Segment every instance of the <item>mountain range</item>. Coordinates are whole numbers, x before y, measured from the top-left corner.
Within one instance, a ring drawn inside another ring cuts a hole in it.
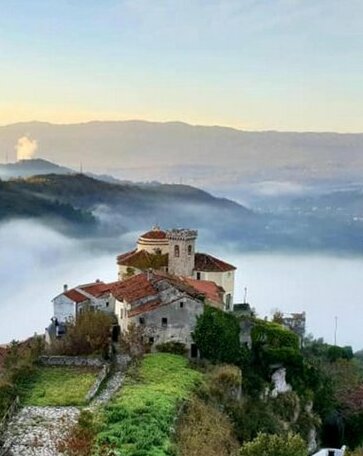
[[[360,190],[331,196],[329,204],[332,209],[327,213],[325,200],[330,196],[297,198],[284,208],[273,212],[254,211],[229,199],[217,197],[203,190],[187,185],[152,183],[139,184],[124,182],[113,183],[76,173],[60,174],[54,173],[0,181],[0,220],[35,218],[50,224],[56,229],[69,233],[99,239],[116,239],[120,234],[147,229],[156,223],[165,227],[194,227],[203,231],[203,238],[206,243],[227,243],[237,250],[315,250],[360,252],[360,247],[363,243],[363,216],[363,194]],[[345,196],[344,204],[353,211],[341,212],[338,198]],[[333,197],[337,203],[333,207]]]
[[[290,181],[303,183],[321,181],[353,181],[359,179],[363,171],[363,134],[312,133],[276,132],[250,132],[221,127],[194,126],[178,122],[161,123],[140,121],[117,121],[113,122],[92,122],[80,124],[60,125],[38,122],[20,123],[0,127],[0,155],[7,156],[10,161],[15,160],[15,146],[19,138],[25,135],[35,139],[38,145],[37,156],[73,169],[79,169],[81,161],[85,171],[101,174],[110,174],[117,178],[142,181],[155,180],[166,182],[183,182],[211,189],[249,182],[274,181]]]

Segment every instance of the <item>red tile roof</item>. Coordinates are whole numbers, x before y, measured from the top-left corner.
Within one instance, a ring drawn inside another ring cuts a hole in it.
[[[231,271],[236,269],[236,267],[221,260],[216,258],[211,255],[202,253],[195,253],[195,270],[205,272],[224,272]]]
[[[155,240],[159,240],[166,239],[166,232],[161,230],[157,227],[155,227],[155,228],[141,235],[140,238],[147,239]]]
[[[80,285],[63,293],[63,294],[74,302],[79,303],[85,301],[90,298],[86,294],[90,295],[96,298],[99,298],[105,294],[110,292],[112,284],[106,284],[100,281],[88,284]],[[82,293],[84,290],[85,294]]]
[[[117,263],[120,265],[132,267],[142,270],[150,268],[155,269],[160,269],[168,266],[168,254],[154,254],[150,253],[145,250],[133,250],[117,257]]]
[[[112,285],[111,290],[114,297],[120,301],[125,300],[131,305],[129,316],[133,316],[153,310],[162,305],[167,305],[171,303],[161,295],[158,285],[160,282],[165,281],[176,288],[194,298],[198,298],[205,295],[189,284],[181,278],[164,273],[159,272],[150,274],[146,273],[141,273]],[[137,302],[146,300],[146,302]]]
[[[191,286],[204,295],[210,301],[219,304],[223,305],[223,297],[224,289],[216,284],[214,281],[199,280],[187,277],[183,277],[182,279]]]
[[[76,290],[74,289],[72,289],[65,292],[64,291],[64,295],[70,299],[74,302],[79,303],[84,301],[87,300],[87,297]]]
[[[110,291],[110,284],[106,284],[102,282],[96,282],[96,283],[84,286],[77,287],[85,291],[86,293],[90,294],[95,297],[99,297]]]
[[[131,303],[137,300],[151,296],[157,296],[157,290],[153,286],[152,282],[147,279],[147,274],[138,274],[125,280],[116,283],[111,287],[111,291],[114,297],[119,300],[125,300],[130,303]]]
[[[129,317],[133,317],[144,313],[152,311],[155,309],[159,308],[162,304],[161,300],[160,299],[156,299],[146,303],[133,308],[129,311],[128,315]]]

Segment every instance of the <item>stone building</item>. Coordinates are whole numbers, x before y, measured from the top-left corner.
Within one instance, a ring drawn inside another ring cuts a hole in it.
[[[62,293],[58,295],[52,300],[53,304],[53,312],[54,320],[60,323],[62,323],[75,318],[86,309],[91,310],[101,310],[111,314],[114,314],[114,301],[111,295],[111,288],[112,284],[106,284],[99,280],[92,283],[80,285],[74,288],[70,289],[65,285]]]
[[[232,310],[233,306],[234,291],[235,267],[209,254],[196,252],[196,242],[198,234],[196,230],[182,229],[174,229],[167,231],[163,231],[159,227],[155,227],[150,231],[145,233],[139,237],[135,249],[118,256],[117,260],[118,266],[118,276],[119,280],[123,280],[128,277],[152,269],[169,273],[174,275],[193,278],[197,280],[212,281],[220,287],[224,289],[224,300],[225,310]]]
[[[197,356],[197,349],[193,343],[192,336],[198,316],[202,314],[206,303],[220,308],[224,307],[220,288],[215,283],[205,283],[190,279],[182,279],[172,275],[148,271],[136,275],[114,284],[111,291],[115,299],[115,312],[122,333],[127,331],[131,324],[142,327],[146,338],[150,345],[153,346],[167,342],[179,342],[185,344],[191,356]]]

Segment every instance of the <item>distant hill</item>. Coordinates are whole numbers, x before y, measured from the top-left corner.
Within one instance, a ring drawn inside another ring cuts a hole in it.
[[[212,229],[217,236],[222,232],[230,235],[234,239],[243,225],[246,229],[250,225],[249,231],[253,234],[255,221],[260,218],[251,211],[232,201],[214,197],[208,193],[191,186],[159,184],[155,183],[138,185],[134,184],[114,184],[98,180],[82,174],[63,175],[51,174],[3,182],[0,188],[0,214],[3,218],[21,214],[19,208],[23,208],[24,216],[31,216],[31,210],[37,216],[41,216],[39,207],[46,203],[67,205],[86,214],[93,215],[99,223],[99,234],[106,235],[118,235],[123,232],[143,227],[147,228],[156,223],[166,226],[193,226],[208,230]],[[10,194],[18,202],[12,207],[3,205],[3,194]],[[21,202],[24,197],[27,201],[25,205]],[[16,214],[14,207],[18,208]],[[44,216],[48,215],[46,209]]]
[[[0,178],[5,179],[23,177],[28,177],[36,175],[45,174],[66,174],[75,173],[71,169],[64,167],[58,165],[47,160],[41,159],[32,159],[28,160],[23,160],[12,163],[4,164],[0,164]]]
[[[51,174],[0,182],[0,220],[34,217],[47,221],[59,230],[83,233],[84,236],[116,240],[120,234],[149,228],[156,223],[164,227],[195,227],[203,232],[203,242],[210,244],[223,242],[229,244],[233,249],[248,250],[304,250],[349,251],[360,252],[360,248],[363,244],[363,219],[353,221],[348,217],[323,217],[310,211],[296,211],[289,209],[280,213],[256,213],[233,201],[223,198],[218,198],[200,189],[185,185],[163,184],[154,183],[138,185],[129,183],[118,184],[101,181],[82,174],[73,174],[63,175]]]
[[[7,154],[11,159],[15,158],[14,146],[20,136],[27,134],[37,140],[39,147],[39,156],[77,170],[81,160],[86,172],[110,174],[120,179],[139,180],[158,180],[166,182],[186,182],[193,185],[214,188],[218,185],[238,184],[242,181],[289,180],[302,182],[323,179],[359,179],[363,171],[363,134],[310,133],[278,132],[250,132],[220,127],[194,126],[178,122],[161,123],[139,121],[93,122],[69,125],[59,125],[37,122],[23,123],[0,127],[0,156]]]

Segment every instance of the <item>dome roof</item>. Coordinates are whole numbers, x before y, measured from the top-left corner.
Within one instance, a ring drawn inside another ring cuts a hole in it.
[[[159,226],[154,226],[151,230],[141,235],[139,239],[157,240],[161,240],[166,239],[166,232],[162,230],[161,230]]]

